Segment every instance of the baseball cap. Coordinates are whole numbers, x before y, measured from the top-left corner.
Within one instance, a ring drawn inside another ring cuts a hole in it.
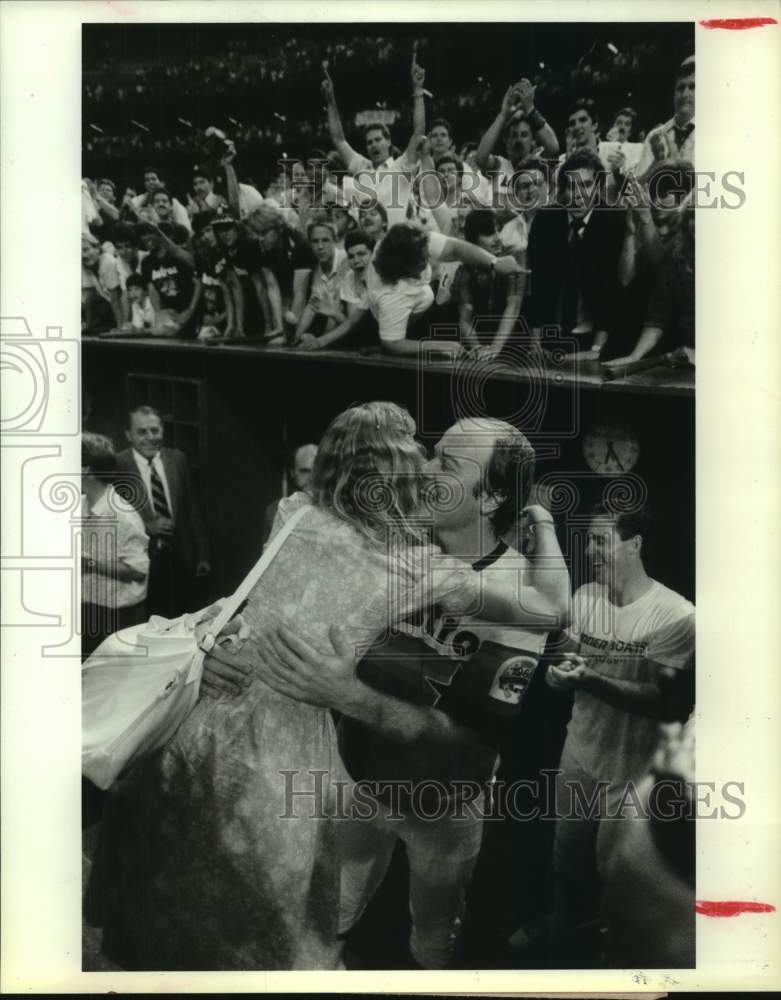
[[[228,228],[231,226],[238,226],[239,224],[238,220],[229,212],[218,214],[217,213],[211,223],[214,228]]]

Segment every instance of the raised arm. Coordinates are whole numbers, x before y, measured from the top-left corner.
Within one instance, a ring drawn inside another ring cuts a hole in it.
[[[153,229],[155,234],[162,243],[167,253],[171,256],[181,261],[190,267],[194,267],[194,256],[190,250],[177,244],[166,235],[159,227],[156,223],[145,223]]]
[[[333,144],[348,169],[359,154],[354,150],[346,140],[336,101],[333,82],[328,72],[327,63],[323,64],[324,79],[321,85],[321,91],[326,102],[326,107],[329,133]]]
[[[425,69],[417,63],[417,41],[413,48],[413,54],[411,70],[413,105],[413,135],[424,135],[426,131],[425,92],[424,88],[425,80]]]
[[[231,142],[225,156],[221,159],[220,163],[225,172],[226,180],[227,198],[230,210],[235,219],[240,219],[240,197],[239,186],[236,172],[233,163],[236,153],[235,148]]]
[[[482,137],[475,155],[475,162],[480,171],[485,174],[496,168],[497,164],[493,151],[505,127],[520,107],[520,97],[516,85],[510,85],[503,98],[499,113]]]
[[[560,629],[567,623],[570,613],[570,579],[568,569],[559,545],[553,520],[549,512],[540,505],[530,505],[523,511],[533,537],[533,547],[528,556],[529,564],[527,582],[531,587],[542,595],[562,614]]]
[[[520,107],[536,141],[542,148],[544,158],[555,159],[559,154],[559,144],[555,133],[535,106],[534,101],[535,89],[529,80],[524,78],[517,85],[517,92],[520,103]]]

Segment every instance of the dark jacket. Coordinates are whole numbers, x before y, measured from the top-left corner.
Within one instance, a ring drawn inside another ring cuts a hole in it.
[[[615,330],[619,315],[620,290],[617,275],[619,258],[625,232],[625,212],[612,208],[595,207],[582,235],[578,257],[579,280],[584,303],[596,330],[606,330],[609,334]],[[567,210],[557,205],[539,209],[532,223],[527,252],[527,265],[532,271],[528,283],[524,314],[529,324],[535,327],[559,325],[569,247],[570,222]]]
[[[173,539],[173,548],[184,569],[194,575],[199,562],[209,559],[208,544],[201,514],[189,470],[189,463],[185,454],[179,450],[163,447],[160,452],[171,498],[172,514],[175,524]],[[132,448],[117,453],[118,480],[117,487],[141,515],[148,532],[155,516],[151,501],[138,471]]]

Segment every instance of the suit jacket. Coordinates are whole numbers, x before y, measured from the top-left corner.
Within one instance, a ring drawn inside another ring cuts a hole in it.
[[[184,453],[176,449],[163,447],[160,452],[171,498],[172,512],[175,524],[173,539],[173,547],[178,559],[187,571],[194,574],[199,562],[209,558],[208,544],[201,514],[190,475],[188,459]],[[116,454],[119,473],[117,487],[122,493],[122,483],[126,486],[124,494],[142,517],[148,533],[155,516],[151,500],[138,470],[131,447]]]
[[[620,313],[619,306],[621,290],[618,281],[618,261],[625,233],[625,212],[596,206],[582,235],[579,256],[579,279],[584,303],[596,330],[606,330],[609,334],[616,329]],[[568,212],[559,205],[539,209],[532,224],[527,253],[527,266],[531,269],[529,298],[525,310],[527,321],[533,326],[554,326],[560,323],[560,307],[564,293],[570,230]]]

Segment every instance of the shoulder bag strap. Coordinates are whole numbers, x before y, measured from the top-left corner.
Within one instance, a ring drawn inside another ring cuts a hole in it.
[[[303,517],[311,509],[308,505],[300,508],[288,519],[265,549],[261,557],[234,593],[226,599],[220,612],[213,621],[210,631],[203,636],[200,645],[201,651],[210,652],[221,630],[233,616],[238,608],[248,596],[257,582],[273,560],[289,535]]]

